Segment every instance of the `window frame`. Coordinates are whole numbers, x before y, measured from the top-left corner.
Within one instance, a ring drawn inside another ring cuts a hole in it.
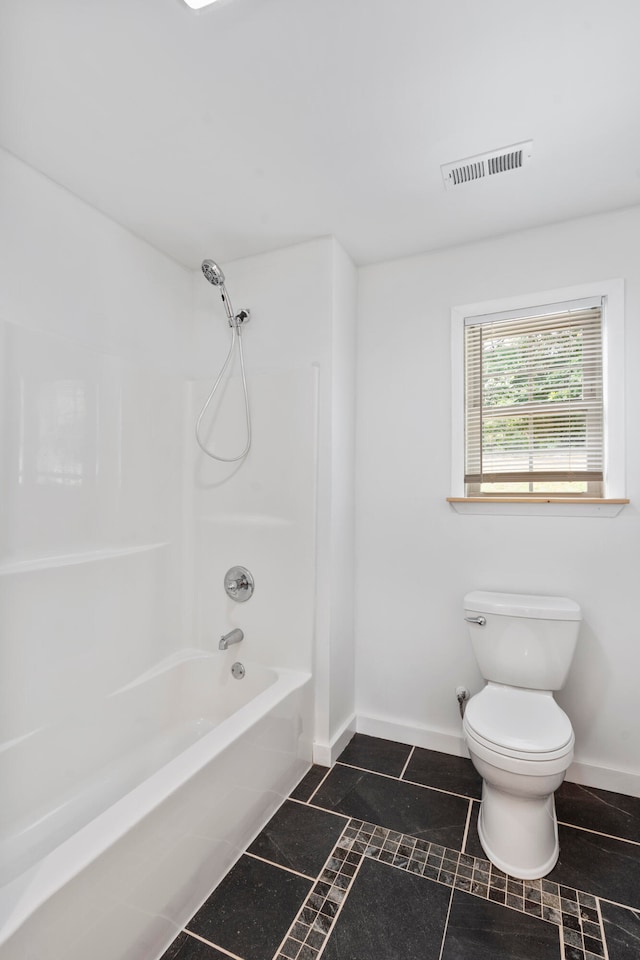
[[[558,303],[595,297],[603,297],[603,370],[604,444],[605,449],[603,495],[599,500],[621,499],[625,498],[625,418],[624,385],[625,356],[624,347],[624,279],[612,279],[457,306],[451,309],[452,431],[451,500],[472,502],[475,498],[465,495],[465,420],[464,335],[465,319],[470,317],[546,307]],[[509,504],[517,501],[517,494],[494,497],[485,494],[480,499],[494,504],[499,500]],[[541,500],[571,502],[573,498],[550,494],[540,496]],[[535,505],[535,499],[528,496],[529,500]],[[584,501],[584,496],[575,498]]]

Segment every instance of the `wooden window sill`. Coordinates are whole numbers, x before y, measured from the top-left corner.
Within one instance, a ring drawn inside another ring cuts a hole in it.
[[[468,503],[472,502],[479,503],[485,502],[502,503],[584,503],[607,504],[628,504],[630,499],[623,499],[603,498],[535,496],[527,497],[508,497],[484,496],[482,497],[460,497],[462,498],[450,497],[446,498],[448,502],[455,503]]]
[[[447,497],[447,501],[456,512],[463,514],[505,515],[520,516],[539,516],[543,515],[572,517],[581,516],[614,517],[618,515],[629,501],[625,498],[548,497],[487,497]]]

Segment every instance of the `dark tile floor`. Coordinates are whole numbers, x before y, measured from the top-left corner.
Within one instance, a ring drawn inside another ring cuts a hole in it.
[[[166,952],[163,960],[370,960],[638,960],[640,956],[640,799],[565,783],[556,794],[561,846],[560,860],[550,875],[542,881],[516,881],[490,865],[479,844],[476,828],[481,782],[469,760],[356,734],[332,770],[314,766]]]

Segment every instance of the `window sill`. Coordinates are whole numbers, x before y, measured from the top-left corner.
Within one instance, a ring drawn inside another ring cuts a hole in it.
[[[628,499],[570,498],[538,497],[534,498],[498,497],[480,497],[476,498],[448,497],[447,501],[456,512],[462,514],[471,514],[517,516],[610,517],[617,516],[629,501]]]

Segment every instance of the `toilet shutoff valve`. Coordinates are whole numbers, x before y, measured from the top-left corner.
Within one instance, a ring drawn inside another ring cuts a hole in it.
[[[470,691],[463,686],[456,686],[456,696],[459,706],[461,718],[464,714],[464,712],[466,701],[468,701],[470,697]]]

